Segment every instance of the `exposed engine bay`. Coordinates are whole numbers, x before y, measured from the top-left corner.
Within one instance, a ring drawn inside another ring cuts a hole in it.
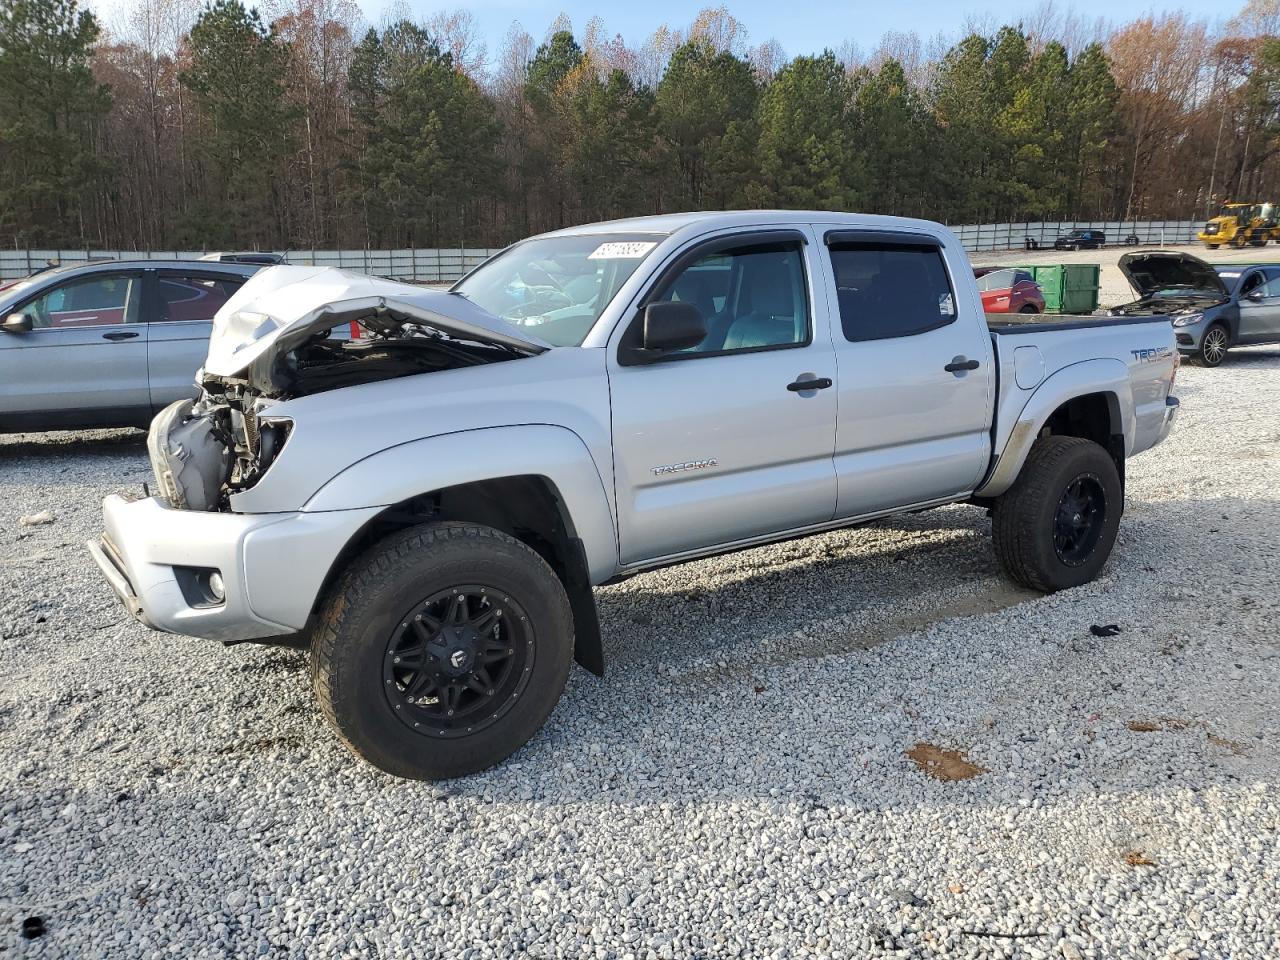
[[[256,273],[217,313],[204,367],[199,376],[200,398],[175,402],[154,418],[147,443],[160,495],[174,508],[207,511],[227,508],[229,497],[258,483],[287,442],[294,423],[285,416],[273,416],[273,409],[284,401],[357,385],[532,356],[550,349],[550,345],[498,318],[458,294],[323,267],[277,266]]]
[[[1153,296],[1134,302],[1110,308],[1105,312],[1110,316],[1144,316],[1167,315],[1172,316],[1201,311],[1227,302],[1226,298],[1211,296]]]
[[[449,334],[429,324],[407,320],[404,313],[380,305],[360,315],[357,328],[352,313],[328,307],[319,314],[331,324],[336,316],[342,322],[317,330],[314,324],[277,345],[294,344],[291,349],[262,353],[247,368],[229,376],[201,371],[199,399],[175,402],[155,417],[148,438],[148,448],[160,495],[174,508],[206,511],[226,509],[229,496],[252,486],[263,476],[287,441],[293,422],[270,412],[282,401],[361,384],[508,360],[538,352],[478,336],[473,339]],[[359,334],[354,340],[348,336],[348,327]]]

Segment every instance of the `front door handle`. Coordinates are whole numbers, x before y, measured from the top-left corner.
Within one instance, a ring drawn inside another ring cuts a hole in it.
[[[943,367],[946,372],[957,373],[977,369],[980,365],[979,360],[968,360],[962,356],[958,356]]]
[[[135,331],[114,331],[102,335],[104,339],[114,341],[120,341],[135,338],[140,335]]]
[[[829,388],[833,385],[833,381],[829,378],[821,378],[799,379],[787,385],[787,389],[792,392],[798,392],[811,391]]]

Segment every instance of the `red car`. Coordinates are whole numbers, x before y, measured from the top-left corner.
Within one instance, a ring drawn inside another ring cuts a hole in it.
[[[1012,268],[997,269],[987,268],[976,268],[974,272],[976,277],[985,313],[1043,313],[1045,308],[1043,292],[1030,273],[1024,270]]]

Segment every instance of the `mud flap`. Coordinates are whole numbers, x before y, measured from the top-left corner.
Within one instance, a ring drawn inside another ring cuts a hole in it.
[[[581,539],[573,538],[568,541],[569,548],[564,583],[573,615],[575,636],[574,657],[577,663],[585,669],[598,676],[604,676],[604,661],[601,632],[594,595],[588,574],[585,550]]]

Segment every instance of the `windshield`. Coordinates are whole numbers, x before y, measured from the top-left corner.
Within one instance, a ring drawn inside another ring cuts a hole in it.
[[[664,237],[655,234],[619,233],[544,237],[517,244],[475,270],[450,291],[464,297],[490,313],[515,326],[532,328],[528,332],[555,346],[579,346],[611,300],[641,262]]]

